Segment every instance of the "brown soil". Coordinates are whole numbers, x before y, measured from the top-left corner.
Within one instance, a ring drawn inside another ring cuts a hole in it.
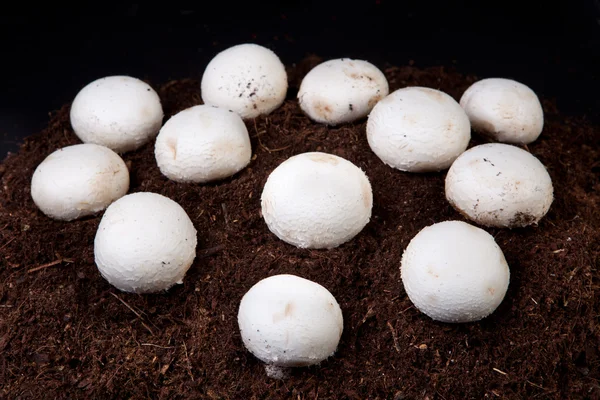
[[[454,325],[434,322],[414,308],[403,291],[399,270],[400,255],[411,238],[422,228],[435,222],[462,218],[444,199],[444,174],[406,174],[385,166],[370,150],[365,137],[365,122],[331,128],[308,121],[293,98],[300,78],[318,59],[313,58],[290,70],[290,99],[272,115],[247,122],[255,154],[249,167],[229,180],[211,185],[178,184],[163,177],[155,164],[152,144],[124,156],[131,169],[131,191],[154,191],[170,197],[184,206],[199,232],[198,255],[184,282],[163,295],[135,295],[119,292],[102,278],[94,265],[93,240],[100,216],[67,223],[52,221],[35,208],[28,187],[35,167],[54,149],[78,142],[69,125],[68,106],[53,114],[47,130],[26,140],[19,153],[8,157],[0,166],[0,399],[80,398],[337,399],[600,398],[599,296],[600,224],[600,139],[586,119],[562,116],[550,102],[545,101],[546,123],[543,135],[528,148],[547,166],[555,186],[555,203],[539,226],[512,230],[489,229],[504,252],[512,271],[507,297],[493,315],[477,323]],[[315,149],[348,158],[366,171],[374,190],[373,219],[355,239],[332,251],[299,250],[275,238],[260,216],[260,192],[270,171],[291,155]],[[294,370],[285,381],[267,378],[262,364],[243,348],[236,322],[238,304],[243,294],[258,280],[277,273],[292,273],[319,282],[331,291],[343,309],[345,327],[337,353],[319,366]],[[439,88],[457,98],[474,79],[440,68],[422,70],[403,66],[385,70],[392,89],[412,84]],[[159,89],[167,117],[200,101],[198,81],[169,82]]]

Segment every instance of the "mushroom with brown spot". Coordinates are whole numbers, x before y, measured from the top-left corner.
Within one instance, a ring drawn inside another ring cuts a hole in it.
[[[467,89],[460,100],[460,104],[465,110],[475,131],[500,142],[519,144],[527,144],[536,140],[542,132],[544,123],[544,115],[542,106],[535,92],[527,86],[514,80],[501,78],[488,78],[476,82]]]
[[[387,95],[389,91],[388,83],[383,73],[376,66],[366,61],[343,58],[326,61],[316,66],[303,78],[298,94],[299,106],[314,121],[332,126],[354,121],[365,117],[373,108],[378,100]]]
[[[267,373],[273,377],[283,377],[282,368],[299,367],[317,364],[333,355],[338,345],[343,329],[343,318],[341,310],[335,298],[326,288],[315,282],[293,275],[284,274],[268,277],[258,282],[244,295],[240,303],[238,314],[238,323],[244,345],[256,357],[267,364]]]
[[[168,120],[160,131],[155,143],[155,157],[159,168],[163,175],[172,180],[179,182],[186,182],[203,183],[226,178],[240,171],[250,163],[252,153],[250,140],[247,129],[241,117],[236,114],[225,109],[206,105],[198,105],[179,112]]]

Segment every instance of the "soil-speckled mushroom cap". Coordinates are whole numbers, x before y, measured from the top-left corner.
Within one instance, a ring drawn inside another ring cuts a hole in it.
[[[186,212],[178,203],[160,194],[147,192],[139,192],[124,196],[108,207],[98,227],[94,243],[94,251],[96,264],[101,274],[108,282],[122,291],[138,293],[152,293],[166,290],[176,284],[181,284],[195,257],[197,240],[197,232]]]
[[[453,163],[446,176],[445,185],[446,197],[453,207],[473,221],[481,225],[493,227],[522,227],[537,223],[548,211],[553,201],[553,187],[551,179],[544,165],[532,154],[513,145],[491,143],[476,146],[466,151]]]
[[[333,355],[338,345],[343,329],[343,318],[341,310],[335,298],[326,288],[312,281],[292,275],[283,274],[269,277],[258,282],[242,297],[238,313],[238,323],[244,345],[251,353],[263,362],[281,367],[298,367],[316,364]]]
[[[215,56],[209,63],[204,72],[201,83],[201,95],[205,104],[218,106],[235,112],[245,119],[254,118],[260,115],[268,114],[280,106],[285,99],[288,85],[286,69],[275,53],[269,49],[255,44],[240,44],[224,50]]]
[[[503,300],[509,285],[510,271],[502,251],[496,243],[491,235],[481,229],[461,221],[447,221],[434,224],[423,229],[411,240],[402,256],[401,269],[401,276],[406,293],[417,309],[435,320],[450,323],[462,323],[480,320],[493,312]]]
[[[358,234],[370,220],[373,200],[370,182],[364,172],[351,162],[335,155],[318,152],[310,152],[296,155],[283,162],[269,175],[261,196],[262,215],[270,230],[282,240],[299,248],[334,248],[348,241]]]
[[[327,61],[318,65],[308,72],[302,81],[297,97],[301,108],[312,120],[329,125],[336,125],[357,120],[368,115],[378,101],[388,95],[389,89],[386,77],[377,67],[367,61],[342,58]]]

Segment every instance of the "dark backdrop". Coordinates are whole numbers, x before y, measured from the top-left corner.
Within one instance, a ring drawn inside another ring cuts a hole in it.
[[[296,62],[309,53],[315,53],[325,58],[349,57],[366,59],[382,67],[384,63],[402,64],[412,60],[419,66],[440,64],[453,65],[465,73],[474,73],[482,77],[508,77],[522,81],[542,95],[556,98],[562,111],[569,114],[586,114],[598,122],[600,49],[600,0],[562,1],[555,4],[526,1],[516,2],[455,2],[378,0],[321,2],[294,1],[273,7],[256,1],[217,2],[196,2],[194,7],[181,7],[165,2],[156,5],[126,3],[111,5],[99,2],[61,6],[54,3],[36,7],[27,1],[12,10],[4,10],[0,20],[0,57],[1,61],[0,92],[0,160],[9,151],[15,151],[20,138],[38,131],[46,124],[49,112],[72,100],[80,88],[96,78],[114,74],[126,74],[159,82],[174,78],[192,77],[200,78],[206,63],[221,49],[243,42],[255,42],[272,48],[286,64]]]

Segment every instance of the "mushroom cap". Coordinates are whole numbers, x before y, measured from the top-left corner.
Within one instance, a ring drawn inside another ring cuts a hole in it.
[[[282,240],[299,248],[334,248],[356,236],[370,220],[373,199],[371,186],[365,173],[351,162],[334,155],[318,152],[310,152],[296,155],[283,162],[270,174],[264,187],[261,198],[262,214],[270,230]]]
[[[183,278],[195,258],[197,241],[196,230],[183,208],[173,200],[159,194],[147,192],[139,192],[124,196],[108,207],[99,225],[94,242],[95,261],[101,275],[111,284],[122,291],[138,293],[151,293],[169,289],[173,285],[182,283]]]
[[[423,229],[411,240],[402,256],[401,269],[401,276],[406,293],[417,309],[435,320],[450,323],[460,323],[477,321],[491,314],[503,300],[509,285],[510,272],[503,253],[490,234],[481,229],[461,221],[447,221],[434,224]]]
[[[481,225],[492,227],[522,227],[537,223],[548,211],[553,201],[553,187],[551,179],[545,167],[535,156],[524,150],[512,145],[497,143],[477,145],[463,153],[451,166],[445,179],[445,191],[446,197],[453,207],[471,220]]]
[[[127,76],[109,76],[93,81],[83,88],[76,96],[71,106],[70,115],[71,124],[76,135],[85,143],[93,143],[103,145],[119,153],[135,150],[152,140],[158,132],[161,126],[163,118],[163,112],[159,97],[155,91],[147,84],[139,79]]]
[[[411,172],[429,172],[447,169],[452,163],[467,147],[471,137],[469,120],[464,111],[454,99],[445,93],[434,89],[422,87],[408,87],[397,90],[378,102],[369,115],[367,126],[367,136],[369,144],[374,153],[386,164],[399,170]]]
[[[341,310],[335,298],[326,288],[312,281],[292,275],[283,274],[269,277],[258,282],[244,295],[241,301],[238,314],[238,323],[244,345],[251,353],[263,362],[281,367],[298,367],[316,364],[333,355],[338,345],[343,329],[343,318]]]
[[[248,165],[252,154],[251,145],[247,129],[240,116],[229,110],[206,105],[198,105],[179,112],[167,121],[160,131],[155,144],[155,155],[157,163],[163,175],[175,181],[202,183],[226,178],[238,172]]]
[[[201,92],[204,103],[232,110],[245,119],[254,118],[260,115],[268,114],[280,106],[285,99],[288,85],[286,69],[275,53],[269,49],[255,44],[240,44],[224,50],[216,55],[209,63],[204,72],[201,83]]]
[[[302,81],[298,94],[299,104],[301,108],[312,120],[329,125],[335,125],[355,121],[368,115],[378,101],[388,95],[389,89],[386,77],[377,67],[366,61],[344,58],[326,61],[318,65],[308,72]]]
[[[31,183],[31,196],[37,207],[45,214],[54,219],[68,221],[95,214],[103,210],[114,201],[126,194],[129,188],[129,171],[121,157],[113,151],[106,147],[90,143],[68,146],[57,150],[50,154],[39,164],[34,172]]]
[[[543,131],[544,117],[542,106],[535,92],[525,85],[513,80],[501,78],[488,78],[476,82],[467,89],[460,100],[460,104],[466,112],[475,131],[500,142],[519,144],[526,144],[535,141]]]

